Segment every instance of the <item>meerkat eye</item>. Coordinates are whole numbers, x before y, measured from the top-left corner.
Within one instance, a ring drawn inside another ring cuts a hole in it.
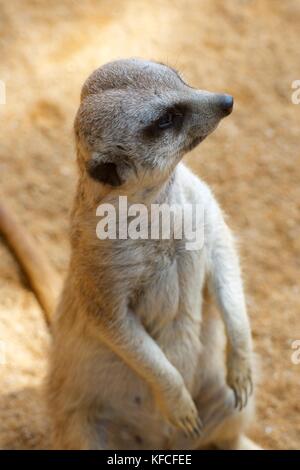
[[[173,118],[173,114],[170,112],[168,112],[159,118],[158,123],[158,127],[161,129],[165,129],[170,128],[173,124],[174,120]]]
[[[184,107],[175,106],[170,108],[163,113],[160,117],[155,120],[148,126],[142,129],[143,135],[147,138],[159,138],[164,130],[171,129],[178,132],[181,128],[183,123],[185,111]]]

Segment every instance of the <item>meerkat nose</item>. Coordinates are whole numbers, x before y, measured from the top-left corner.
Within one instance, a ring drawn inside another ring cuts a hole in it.
[[[224,95],[220,95],[219,101],[219,105],[225,116],[230,114],[232,112],[234,100],[232,96],[231,95],[223,94]]]

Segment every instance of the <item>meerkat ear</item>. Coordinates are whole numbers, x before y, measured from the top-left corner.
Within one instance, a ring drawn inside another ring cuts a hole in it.
[[[87,172],[91,178],[106,185],[114,187],[120,186],[124,182],[120,176],[121,170],[120,164],[114,163],[120,160],[117,155],[111,153],[106,152],[100,153],[96,152],[92,154],[92,155],[86,166]]]
[[[115,187],[120,186],[122,182],[118,172],[117,165],[112,162],[103,162],[95,160],[92,160],[88,163],[87,168],[88,174],[95,180],[107,185]]]

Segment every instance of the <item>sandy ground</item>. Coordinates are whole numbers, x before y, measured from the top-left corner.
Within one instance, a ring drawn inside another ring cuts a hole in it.
[[[6,83],[7,103],[0,106],[0,164],[1,196],[36,239],[57,271],[64,274],[68,258],[68,213],[72,198],[76,177],[72,129],[73,117],[78,104],[81,84],[90,72],[99,65],[115,58],[137,56],[164,61],[180,69],[187,80],[200,88],[234,94],[236,102],[235,111],[208,140],[186,158],[188,164],[212,186],[239,238],[245,276],[245,282],[256,350],[261,357],[261,381],[257,395],[257,417],[250,433],[263,447],[277,449],[297,449],[300,445],[300,366],[291,362],[291,343],[300,337],[300,307],[299,270],[300,235],[299,212],[300,191],[299,138],[300,107],[291,103],[291,81],[300,78],[299,34],[300,30],[300,2],[296,0],[189,0],[185,1],[141,0],[114,1],[28,0],[0,0],[0,79]],[[40,308],[14,258],[1,239],[0,252],[0,448],[39,448],[47,446],[47,422],[42,405],[40,387],[47,368],[47,351],[50,339]]]

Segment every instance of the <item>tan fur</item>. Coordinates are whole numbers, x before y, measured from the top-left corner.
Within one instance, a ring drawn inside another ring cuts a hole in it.
[[[84,85],[75,125],[79,178],[71,225],[71,256],[69,272],[53,325],[53,343],[48,384],[49,411],[53,421],[53,447],[63,449],[145,449],[255,448],[243,433],[253,412],[253,397],[250,397],[252,376],[252,350],[250,329],[244,299],[238,259],[231,234],[223,218],[222,213],[209,188],[180,162],[183,155],[212,132],[225,114],[223,96],[191,88],[183,82],[175,71],[161,64],[134,59],[107,64],[94,72]],[[187,252],[183,240],[99,240],[96,236],[96,209],[101,202],[116,205],[120,195],[127,195],[130,204],[141,203],[150,207],[151,203],[201,204],[205,214],[204,246],[197,251]],[[163,133],[156,127],[160,116],[171,108],[175,125]],[[203,299],[206,286],[217,302],[221,313]]]

